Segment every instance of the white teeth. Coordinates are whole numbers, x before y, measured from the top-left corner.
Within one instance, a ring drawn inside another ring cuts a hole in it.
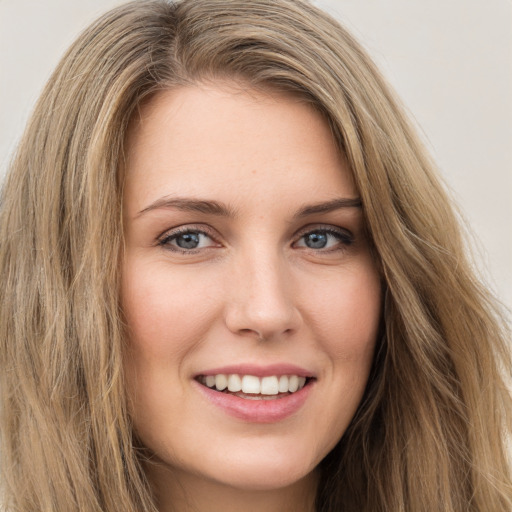
[[[198,380],[210,388],[214,388],[218,391],[222,391],[227,390],[234,393],[242,392],[244,394],[273,396],[282,393],[293,393],[303,388],[306,383],[307,378],[294,375],[268,376],[261,378],[252,375],[224,374],[213,375],[203,376]]]
[[[215,376],[215,386],[218,391],[222,391],[222,390],[226,389],[227,385],[228,385],[227,376],[223,374],[219,374]]]
[[[270,395],[276,395],[279,393],[278,384],[278,378],[275,376],[269,376],[267,377],[263,377],[261,383],[261,394]]]
[[[261,390],[261,386],[260,379],[257,377],[249,375],[245,375],[242,379],[242,392],[249,394],[260,394]]]
[[[283,393],[289,391],[289,381],[288,376],[284,375],[279,378],[278,388],[279,392]]]
[[[298,376],[294,375],[293,375],[289,377],[289,390],[290,392],[294,392],[297,391],[299,384],[299,380]]]
[[[228,376],[228,390],[232,392],[237,392],[242,390],[242,381],[239,375],[235,374],[232,374]]]

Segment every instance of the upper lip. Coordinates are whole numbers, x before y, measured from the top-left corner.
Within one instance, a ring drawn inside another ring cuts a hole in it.
[[[196,374],[195,377],[202,376],[225,374],[251,375],[258,377],[272,376],[291,375],[296,375],[300,377],[315,377],[315,372],[293,364],[281,363],[278,363],[269,365],[245,364],[241,364],[218,367],[205,370]]]

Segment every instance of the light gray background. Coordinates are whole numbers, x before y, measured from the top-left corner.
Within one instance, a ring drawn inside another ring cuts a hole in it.
[[[512,2],[507,0],[318,0],[314,2],[339,18],[362,42],[395,88],[418,125],[425,141],[438,163],[447,183],[478,239],[472,242],[477,255],[477,265],[489,284],[508,307],[512,306]],[[100,13],[122,2],[109,0],[0,0],[0,177],[4,173],[9,159],[39,92],[62,53],[79,32]]]

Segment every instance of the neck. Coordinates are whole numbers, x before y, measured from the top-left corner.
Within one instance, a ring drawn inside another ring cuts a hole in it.
[[[153,466],[148,468],[148,476],[155,492],[159,512],[238,512],[242,510],[246,512],[315,512],[315,499],[318,480],[317,472],[310,473],[300,480],[284,488],[257,490],[235,488],[220,482],[205,479],[193,474],[172,471],[165,467]]]

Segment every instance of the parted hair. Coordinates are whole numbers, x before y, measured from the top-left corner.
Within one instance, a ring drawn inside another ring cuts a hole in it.
[[[382,277],[384,296],[382,327],[367,388],[356,415],[337,446],[321,463],[321,479],[316,502],[317,512],[502,512],[512,510],[512,489],[506,442],[510,425],[511,397],[507,387],[511,366],[507,345],[510,334],[495,302],[476,277],[452,202],[445,192],[432,163],[392,92],[360,45],[334,19],[304,0],[154,0],[130,2],[107,13],[85,30],[62,59],[43,92],[12,161],[0,198],[0,317],[1,497],[6,511],[27,512],[148,512],[156,510],[128,413],[123,377],[124,329],[119,303],[120,260],[123,256],[123,162],[126,130],[140,103],[162,89],[228,79],[246,87],[298,94],[323,114],[348,162],[362,201],[366,227]]]

